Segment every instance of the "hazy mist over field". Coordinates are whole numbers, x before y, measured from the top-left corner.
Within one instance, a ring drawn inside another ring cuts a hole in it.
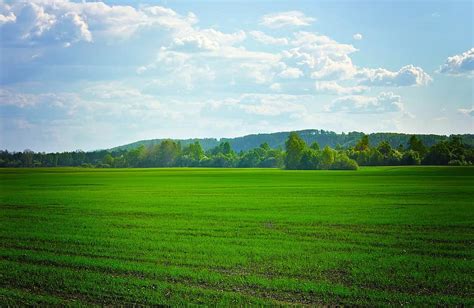
[[[89,150],[109,148],[143,139],[207,137],[233,137],[253,133],[288,131],[309,128],[342,131],[460,134],[473,132],[473,77],[474,65],[472,1],[357,2],[353,1],[263,1],[256,3],[249,1],[111,1],[99,2],[57,0],[4,1],[0,0],[0,148],[21,151],[27,148],[37,151]]]

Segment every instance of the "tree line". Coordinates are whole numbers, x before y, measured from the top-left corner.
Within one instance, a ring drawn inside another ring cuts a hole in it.
[[[285,143],[285,148],[272,148],[266,143],[247,151],[235,152],[228,141],[223,142],[205,152],[199,141],[182,146],[180,142],[169,140],[164,140],[159,143],[148,146],[142,145],[136,148],[111,151],[106,150],[90,152],[79,151],[55,153],[43,153],[27,150],[19,152],[0,151],[0,167],[51,167],[66,166],[106,168],[165,167],[189,167],[246,168],[256,167],[261,168],[312,169],[328,169],[355,170],[360,166],[409,165],[471,165],[474,161],[474,151],[473,147],[464,143],[461,137],[455,137],[441,141],[429,147],[424,145],[422,141],[416,136],[411,136],[407,145],[400,145],[394,149],[388,141],[382,141],[375,145],[370,145],[368,136],[364,135],[354,146],[348,147],[337,146],[333,148],[326,146],[321,149],[318,143],[314,142],[308,145],[297,133],[292,132],[288,137]]]

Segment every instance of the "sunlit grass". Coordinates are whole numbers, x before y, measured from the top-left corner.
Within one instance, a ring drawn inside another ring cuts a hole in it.
[[[14,304],[41,303],[60,304],[69,303],[98,304],[134,303],[145,304],[246,304],[350,304],[373,305],[396,304],[458,304],[473,306],[474,168],[452,167],[380,167],[349,171],[293,171],[262,169],[124,169],[104,170],[67,168],[47,169],[0,169],[1,204],[0,219],[0,303]]]

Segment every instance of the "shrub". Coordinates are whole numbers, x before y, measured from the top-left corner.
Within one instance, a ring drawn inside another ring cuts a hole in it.
[[[357,170],[359,166],[355,160],[350,159],[347,155],[343,154],[340,154],[336,156],[335,160],[330,167],[330,169],[335,170]]]

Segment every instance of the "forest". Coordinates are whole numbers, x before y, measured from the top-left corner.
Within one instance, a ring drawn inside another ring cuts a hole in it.
[[[452,136],[427,147],[417,135],[412,135],[406,144],[393,147],[386,139],[372,145],[368,135],[364,135],[352,146],[345,146],[337,145],[333,148],[328,145],[322,147],[316,142],[308,143],[296,132],[292,132],[288,136],[283,147],[273,148],[266,142],[252,149],[236,152],[228,141],[224,141],[206,151],[198,140],[184,145],[179,141],[168,139],[147,146],[141,145],[134,148],[127,148],[87,152],[81,151],[54,153],[40,153],[27,150],[19,152],[0,151],[0,167],[50,167],[69,166],[91,168],[201,167],[228,168],[276,168],[318,170],[340,169],[355,170],[360,166],[434,165],[471,165],[474,161],[474,146],[466,144],[460,136]]]

